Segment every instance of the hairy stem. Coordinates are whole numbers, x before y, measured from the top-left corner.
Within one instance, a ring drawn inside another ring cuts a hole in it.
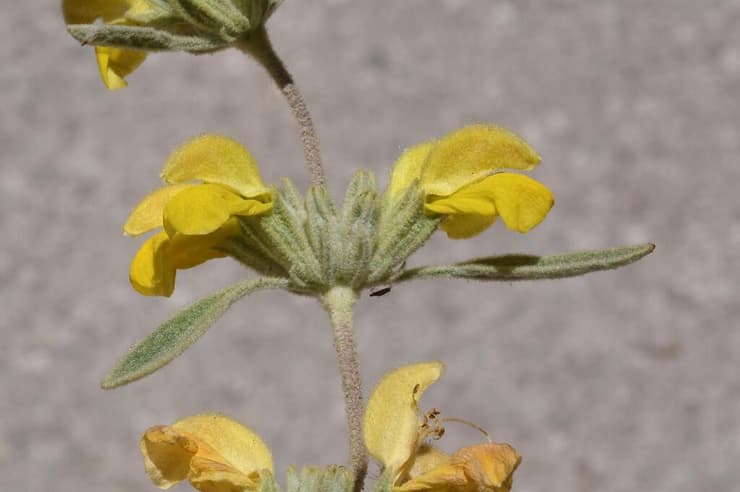
[[[264,67],[285,97],[299,126],[301,139],[304,149],[304,154],[307,167],[310,174],[311,183],[315,185],[323,185],[325,181],[324,172],[320,151],[319,140],[310,114],[302,95],[289,72],[273,48],[265,28],[261,27],[238,45],[241,49],[252,56]]]
[[[358,355],[354,338],[353,323],[353,306],[357,299],[357,294],[353,289],[346,287],[334,287],[325,294],[321,299],[323,305],[329,314],[333,328],[334,344],[337,354],[338,366],[342,382],[349,433],[350,462],[355,475],[355,482],[354,491],[358,492],[362,489],[368,465],[368,455],[362,437],[362,417],[364,409]]]

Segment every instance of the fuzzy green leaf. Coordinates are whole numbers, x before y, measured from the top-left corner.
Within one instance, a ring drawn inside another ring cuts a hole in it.
[[[517,254],[481,258],[450,265],[430,266],[407,270],[397,278],[396,282],[418,279],[433,278],[459,278],[490,281],[506,281],[552,279],[577,276],[592,272],[613,269],[630,264],[651,253],[656,247],[652,244],[641,245],[549,256],[540,256]]]
[[[141,26],[113,25],[74,24],[66,26],[68,31],[76,40],[83,44],[145,50],[146,51],[186,51],[195,53],[210,52],[227,47],[229,44],[220,39],[203,35],[179,35],[151,27]]]
[[[124,385],[149,375],[172,361],[202,336],[215,321],[219,319],[234,302],[255,291],[264,289],[287,288],[289,282],[285,279],[265,277],[260,277],[238,283],[201,299],[176,314],[157,328],[145,338],[130,349],[128,353],[120,360],[100,384],[103,389],[110,389]]]

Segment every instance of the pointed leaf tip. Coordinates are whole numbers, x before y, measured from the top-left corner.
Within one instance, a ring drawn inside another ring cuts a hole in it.
[[[201,299],[182,310],[162,324],[137,344],[131,348],[127,354],[120,359],[111,371],[102,381],[101,388],[112,389],[142,378],[154,372],[172,361],[200,338],[225,312],[234,302],[256,290],[287,287],[289,281],[279,278],[260,277],[238,283]]]
[[[655,245],[650,243],[640,245],[546,256],[514,254],[481,258],[455,264],[423,267],[405,271],[396,282],[415,279],[430,278],[459,278],[494,281],[536,280],[574,277],[593,272],[615,269],[636,262],[654,251]]]

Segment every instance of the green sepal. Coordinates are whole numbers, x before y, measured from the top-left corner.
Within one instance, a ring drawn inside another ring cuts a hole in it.
[[[251,28],[254,29],[259,26],[263,25],[280,5],[284,0],[230,0],[243,14],[249,20]]]
[[[391,492],[393,488],[393,483],[394,469],[386,468],[383,472],[379,479],[377,480],[373,489],[373,492]]]
[[[175,13],[189,24],[201,31],[205,31],[220,37],[225,41],[231,43],[250,29],[250,22],[229,0],[168,0],[169,5]]]
[[[507,281],[553,279],[577,276],[592,272],[614,269],[630,264],[651,253],[655,248],[654,243],[641,245],[549,256],[540,256],[517,254],[481,258],[450,265],[420,267],[402,272],[394,281],[399,282],[418,279],[439,278],[458,278],[488,281]]]
[[[215,321],[219,319],[232,304],[243,297],[258,290],[267,289],[287,288],[289,283],[286,279],[263,277],[240,282],[201,299],[182,310],[158,327],[145,338],[130,349],[128,353],[120,359],[101,384],[102,389],[110,389],[127,384],[150,374],[169,363],[183,352],[202,336]]]
[[[245,266],[262,275],[273,277],[278,277],[289,278],[288,273],[282,265],[273,259],[267,251],[268,248],[263,245],[255,244],[255,240],[247,241],[247,236],[243,235],[228,239],[219,249],[230,256],[234,258]],[[254,218],[248,217],[244,219],[247,221]]]
[[[210,52],[228,47],[229,44],[218,38],[201,34],[197,35],[183,35],[171,33],[165,30],[143,26],[80,24],[67,25],[68,32],[78,41],[83,44],[134,49],[149,51],[186,51],[195,53]]]
[[[346,192],[340,216],[340,224],[339,235],[336,239],[338,243],[338,248],[341,252],[337,276],[350,286],[357,289],[362,288],[369,273],[370,263],[372,259],[377,221],[379,216],[378,198],[375,177],[370,171],[359,171],[354,175]]]
[[[305,206],[307,217],[305,228],[310,246],[318,260],[322,272],[321,277],[321,283],[326,286],[335,284],[336,279],[335,267],[342,261],[338,254],[340,246],[338,234],[339,226],[336,207],[329,193],[324,186],[311,186],[306,195]]]
[[[280,490],[278,485],[272,473],[269,470],[265,469],[259,472],[260,479],[258,492],[277,492]]]
[[[286,492],[352,492],[354,488],[354,473],[349,469],[345,467],[337,465],[331,465],[325,468],[315,467],[303,467],[299,475],[293,466],[289,468],[286,475]]]
[[[322,266],[319,262],[310,245],[310,241],[305,229],[304,215],[294,208],[292,193],[281,189],[277,195],[270,215],[259,221],[259,229],[254,232],[259,239],[264,239],[284,260],[283,265],[296,285],[308,287],[323,284]]]
[[[371,273],[368,278],[368,284],[386,283],[395,279],[399,269],[406,260],[410,256],[425,243],[437,228],[441,220],[441,216],[427,214],[424,209],[423,196],[416,180],[401,197],[391,202],[384,196],[377,226],[376,243],[369,269]]]

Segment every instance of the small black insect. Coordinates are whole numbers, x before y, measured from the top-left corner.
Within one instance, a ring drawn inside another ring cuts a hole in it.
[[[392,287],[388,286],[375,291],[373,291],[368,295],[371,297],[379,297],[384,295],[390,292]]]

